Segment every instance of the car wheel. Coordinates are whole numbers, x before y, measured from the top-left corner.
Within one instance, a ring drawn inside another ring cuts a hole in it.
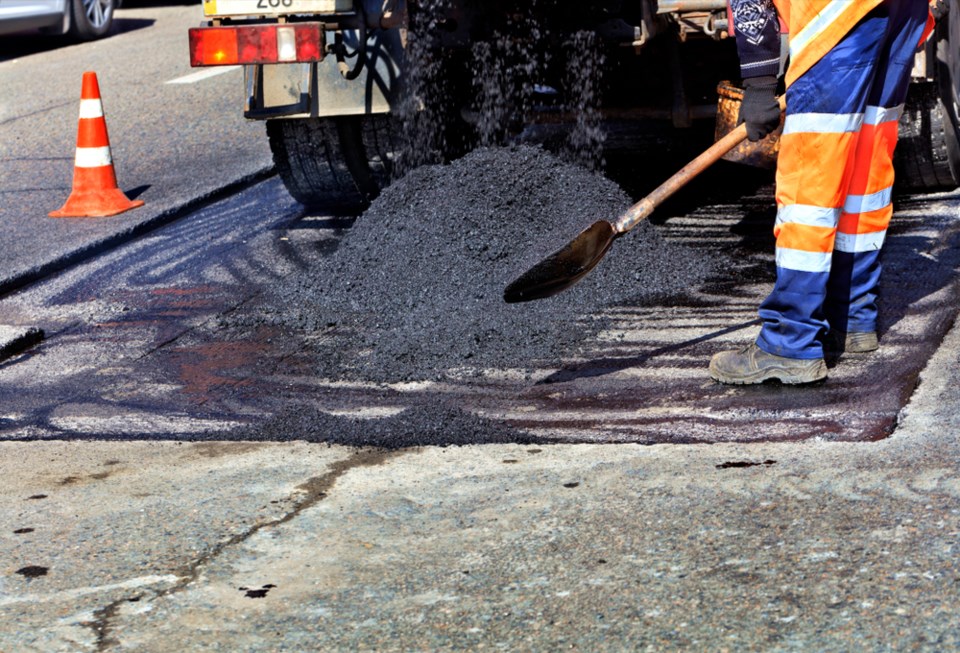
[[[104,36],[111,30],[113,23],[114,11],[117,5],[117,0],[70,0],[71,12],[69,35],[80,40],[93,40]]]

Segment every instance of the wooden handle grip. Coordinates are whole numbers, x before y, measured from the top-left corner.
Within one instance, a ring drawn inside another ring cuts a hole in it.
[[[732,130],[659,186],[647,196],[635,204],[618,218],[613,225],[618,236],[629,231],[652,213],[655,208],[694,178],[747,138],[747,124],[743,123]],[[785,109],[785,95],[779,99],[781,110]]]

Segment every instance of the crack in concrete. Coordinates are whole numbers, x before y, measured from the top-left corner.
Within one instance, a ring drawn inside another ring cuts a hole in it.
[[[95,649],[98,653],[106,650],[111,645],[118,644],[118,641],[110,637],[110,622],[119,610],[120,605],[129,599],[119,599],[110,603],[104,607],[94,611],[95,620],[91,622],[87,622],[82,624],[91,628],[96,636]]]
[[[150,601],[172,595],[185,590],[199,577],[201,569],[230,548],[247,540],[262,530],[287,523],[328,496],[329,489],[345,474],[357,468],[379,466],[396,457],[403,455],[409,450],[364,449],[356,452],[348,458],[332,464],[328,472],[320,476],[310,478],[297,486],[296,490],[303,493],[302,499],[294,500],[292,508],[280,517],[253,525],[247,529],[217,544],[208,552],[174,573],[181,579],[170,587],[153,593]],[[115,600],[94,612],[95,621],[82,623],[93,630],[96,636],[96,652],[101,653],[121,642],[112,636],[112,621],[117,615],[122,604],[142,600],[144,593],[136,596]]]

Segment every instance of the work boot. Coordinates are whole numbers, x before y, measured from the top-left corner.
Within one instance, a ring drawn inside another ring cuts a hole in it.
[[[814,382],[827,378],[827,368],[824,359],[794,359],[767,353],[753,343],[739,350],[723,351],[713,356],[709,366],[710,375],[716,381],[729,384],[758,384],[771,379],[776,379],[785,384],[801,384]]]
[[[835,331],[831,331],[827,336],[824,342],[824,349],[832,355],[840,356],[840,354],[847,353],[859,354],[872,352],[878,349],[878,337],[876,331],[860,332],[853,331],[846,333]]]

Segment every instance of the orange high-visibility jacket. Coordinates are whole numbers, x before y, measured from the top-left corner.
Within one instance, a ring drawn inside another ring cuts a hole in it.
[[[790,64],[786,77],[786,82],[788,86],[808,70],[839,42],[858,22],[884,0],[774,0],[778,13],[789,30]]]

